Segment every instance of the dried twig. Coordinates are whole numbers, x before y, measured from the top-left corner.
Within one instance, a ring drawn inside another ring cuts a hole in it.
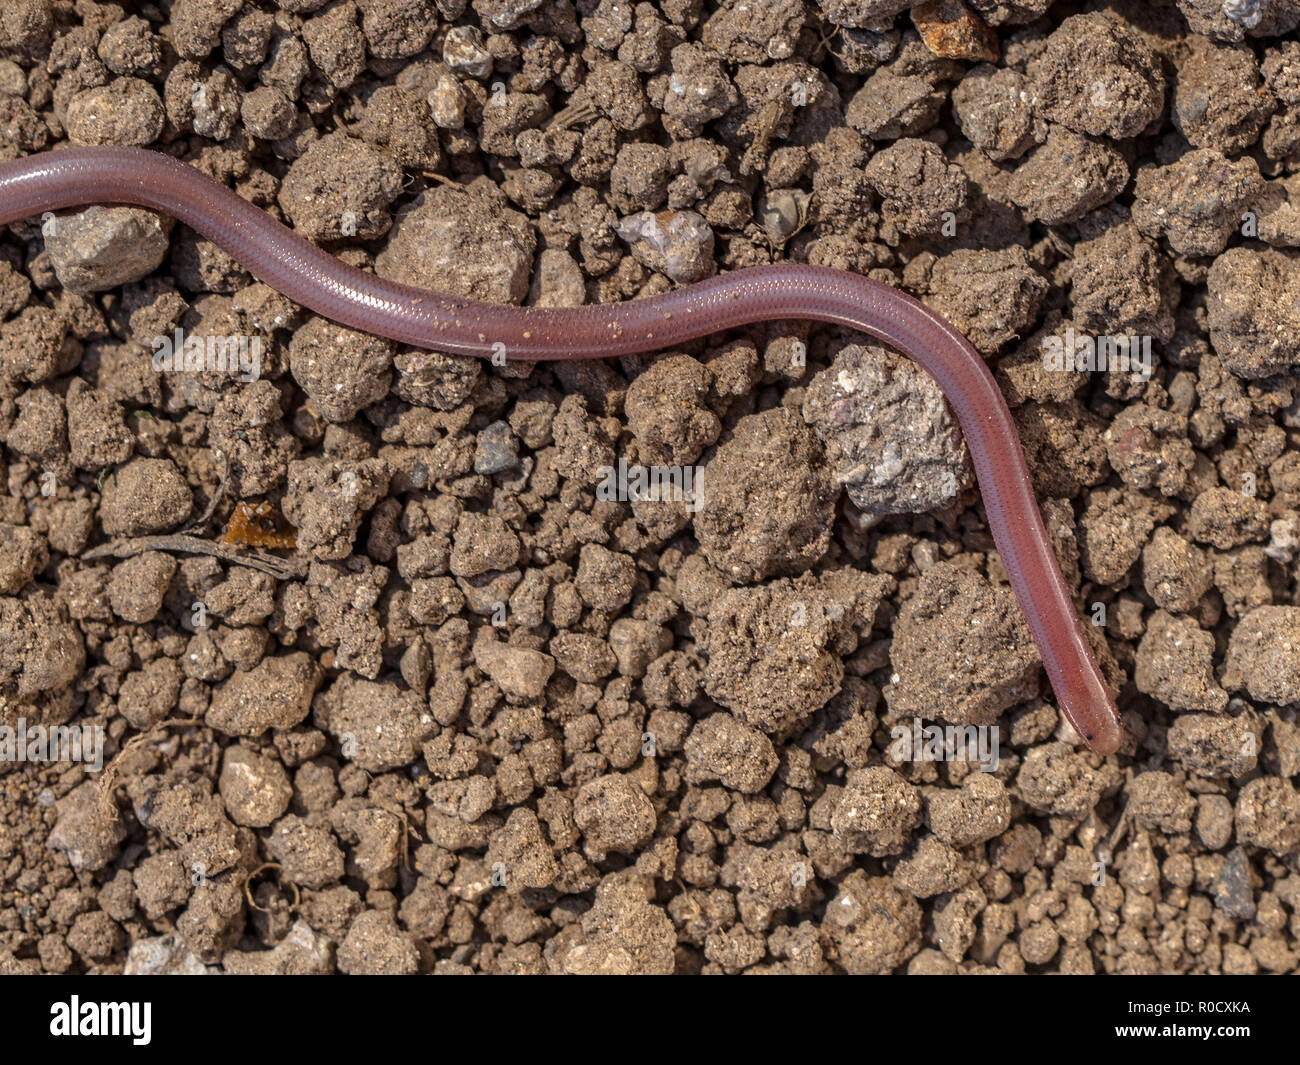
[[[463,183],[457,181],[449,177],[432,171],[422,170],[421,173],[424,177],[431,179],[448,186],[464,191],[466,187]]]
[[[402,841],[402,864],[408,870],[412,868],[410,858],[410,838],[420,840],[421,838],[415,827],[410,822],[409,814],[404,807],[399,806],[396,811],[386,806],[381,806],[377,809],[392,816],[399,822]]]
[[[212,516],[224,495],[227,488],[229,472],[229,463],[223,450],[214,449],[213,454],[219,465],[219,477],[218,484],[202,515],[187,527],[187,532],[193,532],[205,529],[208,521]]]
[[[246,877],[243,884],[244,893],[248,904],[251,908],[264,913],[270,913],[269,908],[259,906],[252,896],[251,885],[252,880],[263,871],[272,870],[281,871],[281,864],[273,862],[267,862],[252,870]],[[301,898],[298,886],[292,881],[288,881],[288,885],[293,891],[293,901],[290,908],[290,912],[296,911],[300,907]]]
[[[555,113],[543,128],[560,130],[588,122],[598,117],[599,111],[593,103],[584,99],[570,105]]]
[[[843,56],[830,47],[830,43],[836,35],[840,33],[842,27],[835,25],[830,33],[821,36],[813,54],[814,60],[823,49],[842,62],[847,62]]]
[[[303,569],[298,562],[257,551],[246,551],[212,540],[185,534],[165,534],[124,539],[95,547],[83,553],[81,557],[84,562],[105,558],[129,558],[147,551],[170,552],[213,556],[224,561],[261,571],[281,580],[288,580],[303,576]]]
[[[99,790],[98,799],[102,808],[116,820],[118,816],[118,810],[112,799],[112,794],[123,758],[131,751],[139,748],[157,733],[172,727],[182,727],[201,726],[206,723],[201,719],[166,719],[135,735],[122,746],[112,760],[105,768],[98,785]]]

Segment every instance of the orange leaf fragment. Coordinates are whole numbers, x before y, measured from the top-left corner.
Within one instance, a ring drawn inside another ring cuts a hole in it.
[[[237,503],[221,540],[224,544],[236,544],[253,547],[277,549],[292,549],[296,547],[296,532],[285,520],[276,507],[268,501],[255,504],[241,502]]]

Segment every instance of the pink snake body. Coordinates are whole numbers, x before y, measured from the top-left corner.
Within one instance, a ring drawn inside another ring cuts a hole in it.
[[[1010,411],[982,357],[956,329],[920,302],[891,287],[852,273],[798,264],[783,264],[739,270],[658,296],[610,305],[569,308],[523,308],[459,299],[396,283],[348,266],[198,170],[164,155],[140,149],[104,147],[58,150],[0,164],[0,224],[87,204],[128,204],[162,211],[185,223],[231,255],[254,276],[297,303],[346,326],[412,346],[466,356],[491,357],[503,344],[509,359],[560,360],[618,357],[670,347],[763,320],[806,319],[848,327],[867,334],[908,355],[936,379],[957,417],[972,458],[993,537],[1063,712],[1089,748],[1106,755],[1121,744],[1122,727],[1109,689],[1094,658],[1044,528]]]

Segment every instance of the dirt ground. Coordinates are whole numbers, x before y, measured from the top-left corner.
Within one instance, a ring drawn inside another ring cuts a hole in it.
[[[282,298],[193,231],[146,210],[100,206],[12,223],[0,240],[0,804],[0,971],[26,973],[1285,973],[1300,968],[1300,587],[1300,1],[903,0],[176,0],[151,4],[8,0],[0,8],[0,160],[77,143],[145,146],[187,161],[346,260],[383,276],[475,299],[553,307],[627,300],[746,266],[785,260],[841,267],[902,287],[947,316],[988,359],[1015,413],[1044,517],[1129,729],[1118,756],[1091,755],[1061,719],[989,535],[964,442],[936,384],[906,359],[850,333],[796,321],[756,327],[656,355],[605,363],[491,364],[402,347],[331,324]],[[58,728],[84,740],[80,757],[24,758]],[[925,741],[945,727],[971,749]]]

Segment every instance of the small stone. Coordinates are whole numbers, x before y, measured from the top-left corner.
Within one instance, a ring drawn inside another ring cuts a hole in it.
[[[882,32],[890,30],[896,16],[913,5],[914,0],[817,0],[817,5],[831,24],[846,27],[861,28]]]
[[[1264,183],[1254,159],[1245,157],[1235,162],[1213,148],[1189,151],[1169,166],[1145,168],[1139,171],[1135,182],[1134,223],[1148,236],[1164,235],[1173,251],[1178,255],[1198,257],[1216,256],[1223,251],[1242,223],[1242,212],[1264,191]]]
[[[85,661],[84,643],[79,629],[68,619],[66,607],[43,591],[32,590],[22,598],[0,598],[0,684],[10,695],[15,691],[21,699],[40,693],[55,692],[68,686],[80,673]]]
[[[105,85],[88,89],[78,94],[68,103],[65,124],[69,138],[76,143],[86,145],[119,145],[143,147],[155,141],[162,133],[165,121],[165,113],[162,101],[153,86],[138,78],[120,77]]]
[[[1206,309],[1210,339],[1225,368],[1239,377],[1257,379],[1276,374],[1293,373],[1300,364],[1300,263],[1296,253],[1272,248],[1259,249],[1243,246],[1230,247],[1213,262],[1206,279]]]
[[[356,18],[357,12],[355,3],[338,3],[330,5],[314,17],[306,20],[302,26],[302,38],[307,47],[313,64],[339,89],[349,88],[366,68],[366,45],[364,37],[357,31]],[[265,14],[267,24],[275,25],[270,15]],[[252,8],[254,16],[264,14]]]
[[[968,776],[960,788],[935,789],[927,798],[926,816],[932,832],[942,841],[954,847],[967,847],[985,842],[1001,835],[1010,827],[1012,816],[1012,802],[1002,782],[990,773],[978,772]]]
[[[518,441],[508,423],[504,421],[497,421],[489,425],[477,434],[474,467],[475,473],[492,474],[517,467],[519,461]]]
[[[644,676],[648,667],[658,657],[671,649],[673,641],[671,633],[663,626],[647,621],[630,618],[619,618],[612,623],[608,638],[609,645],[615,657],[619,672],[624,676],[638,679]]]
[[[1262,777],[1251,781],[1242,788],[1238,796],[1235,817],[1236,836],[1239,843],[1269,849],[1279,856],[1294,854],[1300,843],[1300,795],[1289,780],[1276,777]]]
[[[273,86],[260,86],[242,98],[240,114],[246,129],[255,137],[266,140],[280,140],[290,135],[298,118],[293,102],[281,88]]]
[[[242,746],[226,748],[223,758],[219,782],[219,789],[228,814],[235,823],[251,827],[268,827],[287,810],[293,791],[285,771],[280,763]]]
[[[609,875],[596,888],[594,905],[582,916],[572,947],[565,952],[562,946],[555,971],[576,975],[668,975],[674,972],[674,950],[678,942],[673,923],[661,907],[650,902],[654,895],[653,881],[644,876]]]
[[[870,877],[865,870],[855,869],[840,882],[838,894],[826,905],[821,928],[832,956],[851,975],[886,974],[897,968],[919,951],[922,944],[922,910],[915,900],[897,889],[888,877]]]
[[[1210,794],[1199,796],[1195,824],[1196,832],[1202,843],[1210,850],[1219,850],[1226,846],[1231,837],[1233,829],[1233,806],[1226,796]]]
[[[648,268],[661,273],[678,283],[690,283],[710,276],[717,270],[713,257],[714,233],[702,216],[692,211],[644,212],[623,219],[617,228],[618,236],[628,244],[635,258]]]
[[[382,277],[455,296],[498,303],[519,304],[528,293],[536,246],[534,226],[528,218],[485,196],[439,185],[426,191],[398,212],[387,246],[376,258],[375,271]]]
[[[670,58],[672,70],[663,102],[663,123],[674,139],[684,140],[690,135],[698,135],[706,124],[724,115],[738,104],[740,97],[720,58],[701,44],[686,42],[672,49]]]
[[[1168,728],[1166,746],[1169,757],[1187,771],[1210,777],[1242,777],[1254,770],[1257,764],[1263,725],[1257,714],[1247,711],[1234,716],[1217,713],[1181,713]]]
[[[695,534],[709,562],[737,583],[760,581],[772,576],[803,572],[822,558],[829,548],[839,488],[834,484],[817,437],[789,407],[776,407],[740,418],[727,441],[720,445],[702,472],[702,504],[695,515]]]
[[[901,75],[882,65],[853,95],[844,111],[845,121],[856,130],[872,140],[893,140],[922,133],[935,125],[949,95],[917,74]]]
[[[873,156],[865,169],[865,179],[881,197],[882,240],[895,245],[908,236],[939,236],[948,225],[965,217],[970,189],[968,178],[962,169],[949,161],[940,148],[929,141],[915,138],[901,138],[896,143]]]
[[[997,34],[958,0],[931,0],[913,8],[911,12],[912,21],[925,44],[934,54],[943,58],[973,61],[995,61],[999,54]]]
[[[484,46],[482,33],[478,28],[470,26],[456,26],[448,31],[443,44],[443,61],[451,70],[462,73],[477,79],[485,78],[492,70],[493,61],[491,55]]]
[[[523,701],[540,698],[555,668],[555,661],[551,656],[526,648],[502,644],[489,636],[479,640],[474,647],[475,664],[493,680],[509,698]]]
[[[1052,125],[1043,143],[1033,151],[1012,175],[1006,192],[1010,200],[1024,210],[1027,218],[1055,226],[1077,220],[1096,208],[1113,200],[1129,183],[1129,169],[1121,154],[1104,140],[1073,132],[1064,126]],[[1070,181],[1058,181],[1057,176],[1067,171],[1071,176]]]
[[[1024,75],[1015,70],[982,64],[971,70],[952,91],[953,114],[967,138],[991,159],[1001,161],[1018,158],[1046,136],[1048,124],[1033,112],[1033,99]]]
[[[1122,19],[1107,12],[1092,12],[1068,17],[1053,31],[1028,65],[1027,74],[1041,115],[1082,134],[1120,139],[1135,137],[1162,112],[1165,99],[1164,78],[1160,61],[1141,35]]]
[[[21,66],[10,60],[0,60],[0,92],[6,95],[20,97],[25,96],[28,87],[27,76]]]
[[[180,937],[171,934],[137,940],[130,947],[123,972],[129,976],[209,975],[215,971],[204,965]]]
[[[416,94],[394,86],[383,86],[375,91],[368,100],[358,132],[368,143],[389,153],[404,167],[425,171],[436,171],[441,159],[437,130],[430,123],[431,114],[426,101]]]
[[[459,130],[464,127],[467,99],[465,91],[460,85],[459,81],[449,71],[440,69],[433,75],[433,87],[427,93],[425,101],[431,113],[435,125],[441,129]],[[458,27],[449,32],[448,39],[461,28]]]
[[[1216,908],[1231,917],[1241,920],[1249,920],[1254,917],[1256,910],[1250,864],[1242,847],[1236,847],[1229,855],[1212,886]]]
[[[315,931],[305,920],[299,919],[284,938],[271,949],[264,951],[230,951],[221,959],[224,972],[240,975],[323,975],[333,972],[334,949],[328,937]]]
[[[831,366],[815,375],[807,391],[802,416],[825,443],[827,460],[836,484],[844,484],[850,499],[863,513],[870,516],[924,512],[950,505],[973,480],[969,456],[955,419],[935,381],[914,363],[879,344],[848,344],[837,353]]]
[[[1188,39],[1189,53],[1180,60],[1170,114],[1172,123],[1193,147],[1215,149],[1227,155],[1236,155],[1250,148],[1257,140],[1277,105],[1273,96],[1264,86],[1254,49],[1243,45],[1221,45],[1192,35]]]
[[[56,275],[64,288],[77,293],[98,292],[140,280],[159,266],[168,252],[171,218],[143,208],[92,206],[78,212],[58,217],[46,229],[46,248]]]
[[[758,217],[770,241],[777,246],[783,245],[804,226],[811,201],[811,194],[801,189],[790,188],[773,190],[765,195],[761,203]]]
[[[588,634],[575,632],[561,632],[550,640],[548,648],[563,671],[581,683],[598,684],[614,672],[617,663],[613,653],[606,642]]]
[[[1228,696],[1215,682],[1212,666],[1214,638],[1191,618],[1174,616],[1158,609],[1149,621],[1136,655],[1135,683],[1139,691],[1154,696],[1176,711],[1220,712],[1227,706]]]

